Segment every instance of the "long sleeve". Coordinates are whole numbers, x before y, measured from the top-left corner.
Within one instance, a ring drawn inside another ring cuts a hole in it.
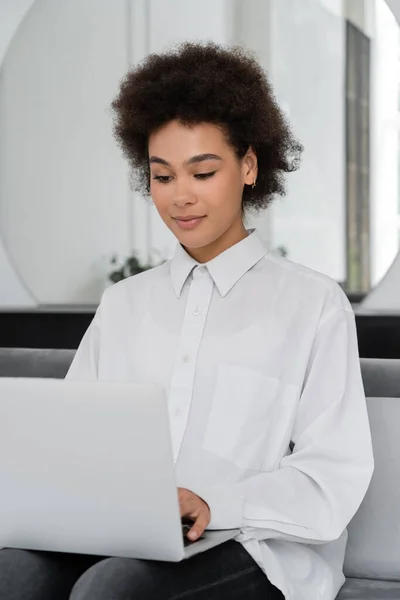
[[[350,309],[337,309],[319,325],[314,341],[292,435],[294,446],[293,452],[282,459],[279,470],[259,474],[236,484],[215,486],[200,490],[193,490],[209,504],[211,512],[210,529],[241,528],[243,533],[259,539],[277,538],[307,543],[324,543],[338,538],[356,512],[368,488],[373,470],[373,458],[370,431],[359,361],[354,315]]]

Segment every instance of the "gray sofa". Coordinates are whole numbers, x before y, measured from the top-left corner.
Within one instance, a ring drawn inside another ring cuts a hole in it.
[[[400,360],[361,359],[364,384],[368,405],[376,464],[374,476],[368,492],[359,510],[349,526],[349,536],[345,564],[345,573],[347,580],[336,600],[400,600],[400,397]],[[74,354],[72,350],[0,349],[0,376],[45,377],[62,378],[66,373]]]

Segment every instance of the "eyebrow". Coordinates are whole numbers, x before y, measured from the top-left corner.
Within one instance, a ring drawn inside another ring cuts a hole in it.
[[[219,156],[214,154],[207,153],[198,155],[192,157],[183,164],[188,165],[202,162],[208,160],[217,160],[221,161],[223,159]],[[166,160],[156,156],[150,156],[150,163],[155,163],[164,165],[170,167],[171,165]]]

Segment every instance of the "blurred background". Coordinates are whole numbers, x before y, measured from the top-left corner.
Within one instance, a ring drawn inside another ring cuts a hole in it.
[[[171,257],[176,242],[151,205],[130,189],[128,168],[112,136],[110,106],[124,72],[150,52],[159,52],[182,40],[213,40],[222,44],[239,43],[253,50],[268,73],[279,102],[289,118],[295,134],[305,147],[301,170],[287,177],[287,197],[276,202],[268,212],[249,220],[249,226],[257,226],[269,249],[331,276],[344,288],[356,310],[361,356],[400,356],[400,257],[400,158],[400,29],[395,14],[400,12],[398,0],[101,0],[0,0],[0,346],[76,348],[106,286],[119,278]]]

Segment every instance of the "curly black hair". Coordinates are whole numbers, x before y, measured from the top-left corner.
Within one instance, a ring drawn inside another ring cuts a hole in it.
[[[285,195],[284,174],[298,169],[302,146],[294,137],[284,115],[276,101],[266,74],[251,52],[237,46],[224,48],[214,43],[194,43],[186,42],[162,54],[151,54],[138,66],[129,71],[121,82],[119,91],[111,106],[114,118],[114,135],[133,170],[134,184],[137,190],[148,194],[150,177],[148,150],[149,136],[163,125],[173,120],[189,125],[207,122],[220,126],[226,135],[227,141],[236,152],[238,158],[242,158],[251,145],[258,158],[258,175],[256,188],[245,186],[243,194],[243,209],[262,209],[267,207],[276,195]]]

